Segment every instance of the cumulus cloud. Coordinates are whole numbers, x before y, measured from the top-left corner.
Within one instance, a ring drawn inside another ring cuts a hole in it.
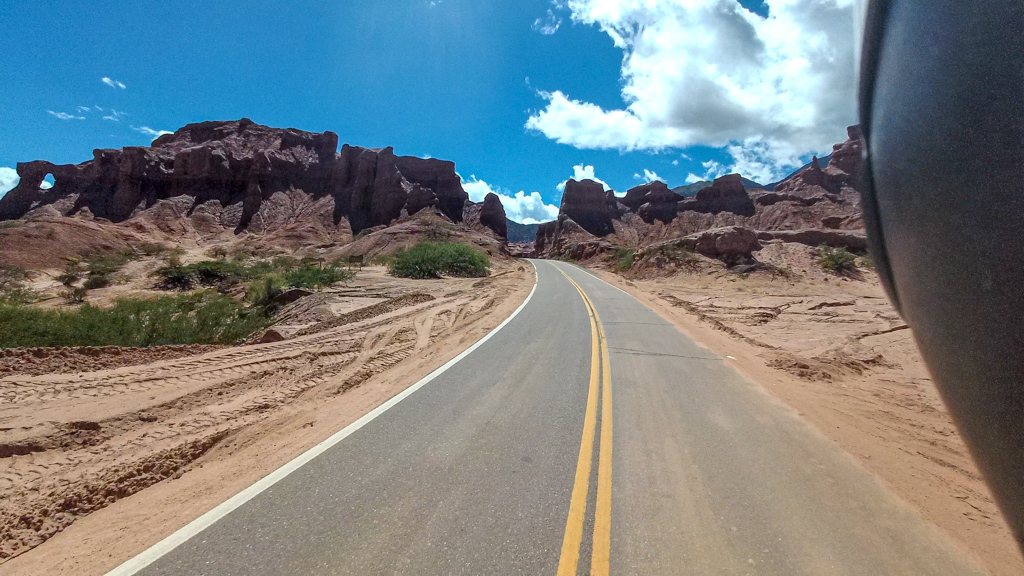
[[[155,139],[161,136],[174,133],[173,132],[164,130],[155,130],[147,126],[136,127],[135,125],[130,127],[137,132]]]
[[[601,184],[606,192],[612,188],[605,182],[595,176],[595,169],[593,165],[585,165],[581,163],[573,166],[573,176],[570,178],[579,181],[586,179],[592,180]],[[556,185],[556,189],[563,192],[568,179],[561,182]]]
[[[536,19],[530,28],[544,35],[552,35],[556,33],[562,23],[562,19],[556,16],[552,10],[548,8],[546,16]]]
[[[15,169],[7,167],[0,167],[0,199],[9,191],[18,185],[20,178]]]
[[[544,202],[539,193],[535,191],[527,194],[523,190],[512,194],[508,190],[492,186],[472,175],[468,181],[463,182],[463,187],[473,202],[482,202],[488,193],[495,193],[500,199],[507,216],[510,220],[524,224],[530,224],[554,220],[558,214],[558,207]]]
[[[112,79],[108,77],[104,77],[100,79],[103,83],[112,88],[121,89],[126,89],[126,85],[120,81]]]
[[[83,116],[78,116],[71,114],[63,112],[58,112],[50,110],[47,110],[48,113],[61,120],[83,120],[86,118]]]
[[[559,90],[537,93],[547,101],[546,106],[529,117],[526,126],[558,142],[589,149],[654,150],[702,145],[728,150],[737,166],[756,170],[746,176],[771,180],[800,165],[802,154],[825,151],[845,136],[845,127],[856,121],[853,24],[853,0],[766,0],[768,18],[744,9],[737,0],[568,0],[566,6],[575,22],[594,25],[607,34],[624,53],[621,70],[623,109],[606,109],[589,102],[572,98]]]
[[[655,181],[660,181],[664,183],[667,181],[654,172],[645,168],[642,174],[638,173],[634,173],[634,179],[641,180],[645,183],[649,183]]]
[[[749,178],[754,179],[745,172],[739,170],[739,166],[727,166],[715,160],[709,160],[701,163],[704,170],[703,175],[698,175],[690,172],[685,179],[686,184],[690,184],[700,181],[711,181],[728,173],[737,172]],[[745,165],[741,168],[746,168],[749,166]],[[731,150],[737,147],[730,147]]]

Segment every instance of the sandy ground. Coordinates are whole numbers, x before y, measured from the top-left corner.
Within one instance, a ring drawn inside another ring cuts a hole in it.
[[[499,262],[488,279],[405,280],[388,277],[382,268],[367,267],[346,287],[299,302],[282,312],[284,341],[207,350],[142,364],[130,359],[120,367],[69,373],[63,355],[50,362],[6,363],[13,370],[0,375],[0,574],[96,574],[105,572],[153,544],[377,406],[465,349],[507,317],[525,298],[534,282],[533,268],[525,262]],[[114,356],[135,357],[121,350]]]
[[[888,301],[873,272],[867,269],[859,278],[842,278],[824,272],[814,263],[810,248],[792,244],[771,244],[755,256],[777,266],[782,273],[760,272],[744,276],[725,271],[721,266],[698,265],[673,275],[649,269],[620,275],[597,269],[598,275],[635,296],[794,409],[886,483],[899,496],[909,502],[983,563],[994,574],[1024,574],[1024,561],[938,395],[915,346],[911,334]]]

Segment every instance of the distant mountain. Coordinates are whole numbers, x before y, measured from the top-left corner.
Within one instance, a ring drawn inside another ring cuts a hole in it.
[[[507,237],[509,242],[531,242],[535,240],[539,224],[522,224],[506,219],[507,223]]]
[[[764,186],[763,189],[770,191],[774,191],[777,186],[791,179],[798,173],[810,167],[811,163],[809,162],[793,172],[781,180]],[[829,163],[832,157],[832,154],[818,158],[819,166],[824,169]]]
[[[694,196],[702,188],[710,186],[713,183],[709,181],[699,181],[686,185],[677,187],[672,189],[674,193],[684,196]],[[746,178],[741,178],[744,188],[749,189],[764,189],[766,188],[762,185]]]

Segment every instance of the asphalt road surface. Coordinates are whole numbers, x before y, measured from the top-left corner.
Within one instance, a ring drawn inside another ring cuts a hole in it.
[[[462,360],[313,459],[162,556],[154,552],[122,570],[148,575],[319,574],[872,574],[973,574],[981,571],[934,528],[809,425],[630,296],[571,264],[537,260],[538,284],[532,298],[515,318]]]

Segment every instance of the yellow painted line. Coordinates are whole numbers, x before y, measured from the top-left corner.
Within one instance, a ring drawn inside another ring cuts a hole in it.
[[[600,372],[599,359],[600,352],[596,314],[590,307],[584,296],[590,318],[592,335],[592,352],[591,375],[581,445],[570,504],[570,508],[565,531],[557,574],[561,576],[576,576],[579,557],[579,551],[582,540],[593,448],[596,430],[596,422]]]
[[[608,575],[610,571],[611,488],[612,466],[612,394],[609,355],[606,338],[596,308],[580,285],[559,269],[580,294],[588,310],[591,322],[592,336],[592,355],[590,387],[581,448],[558,571],[559,576],[575,576],[578,566],[579,547],[582,540],[596,423],[596,407],[598,395],[598,381],[603,385],[601,389],[602,421],[598,454],[598,478],[591,566],[591,575]]]
[[[613,426],[612,403],[612,389],[609,356],[607,341],[601,324],[598,319],[598,326],[601,345],[603,387],[602,392],[602,410],[598,470],[598,477],[593,547],[592,551],[591,576],[607,576],[610,572],[611,514],[612,482],[612,443]]]

